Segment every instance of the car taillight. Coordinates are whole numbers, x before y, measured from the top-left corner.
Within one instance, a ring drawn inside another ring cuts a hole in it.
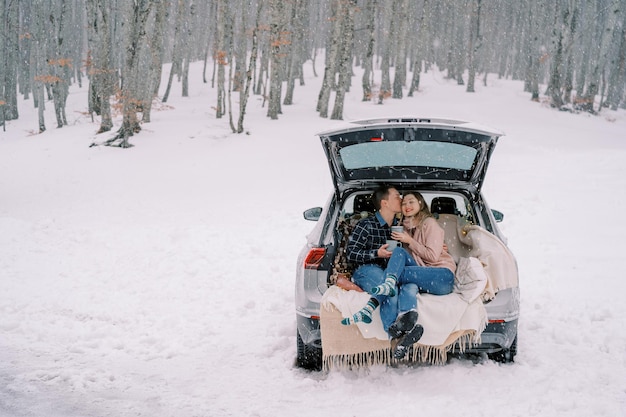
[[[318,269],[321,262],[324,257],[326,250],[325,248],[314,248],[310,250],[305,259],[304,264],[305,269]]]

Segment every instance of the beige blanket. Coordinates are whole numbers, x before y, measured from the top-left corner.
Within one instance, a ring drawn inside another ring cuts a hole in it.
[[[480,335],[486,326],[487,318],[485,308],[479,296],[488,281],[481,267],[477,268],[475,261],[467,264],[467,274],[458,274],[454,293],[443,296],[424,294],[418,294],[418,323],[424,327],[424,334],[405,360],[412,362],[418,361],[439,364],[447,361],[447,353],[458,341],[461,349],[469,343],[480,343]],[[343,317],[348,317],[360,310],[367,302],[370,295],[364,292],[346,291],[336,286],[331,286],[323,296],[321,306],[321,329],[324,369],[357,367],[378,364],[392,364],[396,360],[392,358],[389,338],[382,325],[379,309],[375,310],[372,323],[368,324],[360,323],[350,326],[345,326],[340,323]]]

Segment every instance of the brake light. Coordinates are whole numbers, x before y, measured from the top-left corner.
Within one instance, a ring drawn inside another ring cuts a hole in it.
[[[310,250],[305,259],[304,264],[305,269],[318,269],[322,260],[324,257],[326,250],[325,248],[314,248]]]
[[[492,323],[503,323],[506,321],[502,319],[496,319],[494,320],[490,320],[487,322]]]
[[[374,141],[379,142],[377,141],[381,141],[384,139],[381,137],[373,137],[369,140],[372,141]]]

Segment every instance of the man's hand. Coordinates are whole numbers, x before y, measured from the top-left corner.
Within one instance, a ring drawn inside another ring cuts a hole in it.
[[[380,258],[389,258],[392,256],[392,252],[388,250],[387,249],[389,245],[388,244],[384,244],[379,248],[377,252],[377,256]]]

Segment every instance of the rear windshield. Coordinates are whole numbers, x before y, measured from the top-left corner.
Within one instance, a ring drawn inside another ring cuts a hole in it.
[[[466,171],[471,169],[477,154],[477,150],[470,146],[447,142],[410,142],[400,141],[382,142],[374,141],[372,142],[358,143],[342,148],[339,152],[344,168],[348,170],[382,167],[426,167],[450,169],[454,169]]]
[[[335,161],[334,167],[340,181],[369,180],[383,181],[390,180],[435,181],[470,181],[476,169],[480,167],[479,161],[488,148],[488,144],[492,139],[488,136],[476,133],[442,129],[406,128],[367,129],[340,133],[322,138],[327,144],[329,157]]]

